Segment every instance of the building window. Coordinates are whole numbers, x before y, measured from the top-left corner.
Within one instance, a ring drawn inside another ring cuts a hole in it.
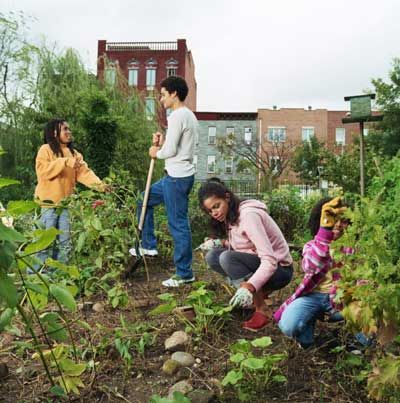
[[[168,67],[167,70],[167,77],[173,76],[177,76],[177,68],[175,67]]]
[[[214,156],[207,156],[207,173],[215,173],[215,165],[216,157]]]
[[[267,135],[268,141],[273,142],[284,142],[286,139],[286,128],[284,127],[268,127],[268,131]]]
[[[278,156],[271,156],[270,159],[270,171],[274,173],[276,173],[280,171],[281,169],[281,164],[280,157]]]
[[[228,174],[232,174],[233,172],[233,158],[231,157],[225,160],[225,173]]]
[[[113,67],[109,67],[105,69],[105,82],[110,85],[114,85],[116,81],[116,69]]]
[[[156,84],[156,69],[150,68],[146,70],[146,83],[147,87],[154,87]]]
[[[368,128],[364,128],[363,130],[363,134],[364,136],[368,136],[369,129]]]
[[[233,145],[235,140],[235,131],[234,127],[226,127],[226,141],[227,145]]]
[[[131,68],[129,69],[128,70],[128,82],[129,86],[132,86],[137,87],[138,83],[138,69],[136,68]]]
[[[155,99],[153,98],[146,98],[145,102],[146,110],[146,116],[149,117],[153,117],[155,114]]]
[[[234,127],[226,127],[226,136],[233,135],[235,134],[235,130]]]
[[[252,142],[252,128],[250,127],[245,127],[244,130],[244,141],[246,145],[250,145]]]
[[[345,145],[345,128],[336,128],[335,137],[335,141],[337,145]]]
[[[193,157],[193,163],[195,172],[197,172],[198,157],[199,156],[195,155]]]
[[[216,143],[216,128],[215,126],[212,126],[208,127],[208,144],[211,145],[215,145]]]
[[[314,137],[314,127],[302,127],[302,141],[305,142],[310,142],[312,137]]]

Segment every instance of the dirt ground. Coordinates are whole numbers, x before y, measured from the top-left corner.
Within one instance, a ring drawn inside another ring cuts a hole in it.
[[[317,347],[303,351],[291,340],[283,336],[276,325],[271,323],[259,333],[252,333],[242,329],[240,325],[252,312],[235,311],[232,318],[221,331],[214,335],[194,338],[186,351],[202,361],[197,366],[170,378],[162,372],[161,367],[170,354],[164,350],[164,342],[175,330],[185,330],[185,324],[173,314],[150,316],[148,312],[161,302],[156,295],[169,291],[161,286],[161,281],[173,273],[168,263],[154,259],[147,262],[151,281],[146,281],[145,271],[141,269],[126,285],[130,298],[128,308],[114,309],[104,301],[105,311],[79,310],[72,319],[83,319],[89,323],[91,330],[75,334],[77,340],[84,339],[94,346],[86,355],[86,359],[93,358],[96,363],[96,371],[86,371],[83,380],[86,386],[79,397],[70,396],[70,402],[148,402],[151,396],[157,394],[166,396],[170,387],[180,379],[189,378],[194,388],[214,391],[214,402],[234,402],[238,400],[233,390],[222,390],[219,383],[229,370],[229,345],[241,338],[252,339],[263,336],[270,336],[273,341],[271,353],[287,353],[288,357],[280,369],[287,379],[287,383],[275,384],[265,389],[255,402],[368,402],[364,384],[357,384],[351,371],[344,371],[338,363],[339,354],[331,352],[341,335],[340,324],[319,323],[317,331]],[[12,341],[22,342],[28,339],[3,333],[0,337],[0,362],[7,363],[10,375],[0,380],[0,402],[57,402],[48,392],[49,384],[40,362],[31,360],[32,351],[11,346]],[[155,343],[145,349],[144,357],[134,353],[131,368],[127,369],[117,350],[110,345],[96,351],[96,346],[103,345],[105,336],[121,325],[120,317],[123,313],[126,322],[151,324],[152,333],[156,335]],[[207,281],[208,288],[216,292],[222,301],[229,300],[228,290],[222,285],[222,280],[216,275],[205,269],[199,260],[195,267],[197,279]],[[293,290],[294,284],[285,290],[271,296],[271,311]],[[182,299],[192,288],[187,285],[174,292]],[[94,296],[90,301],[95,302],[100,298]]]

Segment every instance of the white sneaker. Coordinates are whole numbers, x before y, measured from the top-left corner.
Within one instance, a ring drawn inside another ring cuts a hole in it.
[[[153,257],[158,256],[158,251],[155,249],[150,249],[140,248],[139,250],[142,256],[144,255],[146,256]],[[131,255],[136,257],[137,256],[135,247],[134,248],[129,249],[130,256]]]
[[[175,288],[185,284],[191,283],[195,281],[195,277],[193,275],[192,277],[188,279],[184,279],[177,275],[175,275],[170,278],[162,282],[162,285],[166,287],[175,287]]]

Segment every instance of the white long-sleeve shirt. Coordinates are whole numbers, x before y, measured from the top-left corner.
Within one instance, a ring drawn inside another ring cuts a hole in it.
[[[193,163],[193,159],[195,140],[197,138],[198,124],[197,120],[193,112],[186,107],[182,107],[173,111],[168,118],[168,127],[164,144],[157,153],[157,159],[165,159],[165,169],[170,176],[175,177],[185,177],[193,175],[195,171]]]

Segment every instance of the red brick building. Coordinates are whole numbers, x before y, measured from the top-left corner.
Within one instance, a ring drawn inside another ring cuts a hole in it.
[[[197,93],[197,86],[195,76],[195,67],[191,51],[187,49],[186,39],[180,39],[172,42],[108,42],[104,40],[98,40],[98,52],[97,77],[101,80],[105,80],[112,84],[116,82],[119,71],[127,80],[129,85],[137,88],[144,99],[148,115],[153,115],[157,112],[158,96],[161,81],[168,76],[176,75],[185,78],[189,88],[189,92],[186,103],[191,110],[196,111]]]

